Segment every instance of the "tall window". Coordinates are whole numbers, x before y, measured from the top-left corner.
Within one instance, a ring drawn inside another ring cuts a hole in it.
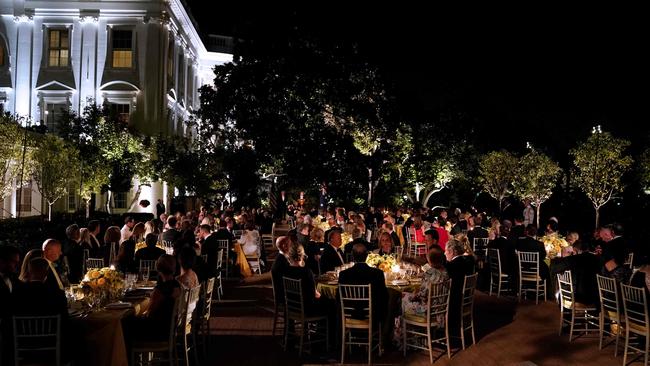
[[[77,210],[76,199],[76,193],[75,189],[78,187],[70,187],[68,190],[67,200],[68,206],[68,211],[75,211]]]
[[[48,66],[53,67],[67,67],[69,63],[69,29],[50,29],[48,32]]]
[[[184,61],[184,57],[183,53],[179,53],[178,58],[178,90],[177,92],[179,97],[179,101],[183,101],[185,94],[185,68],[186,66]]]
[[[5,50],[4,45],[1,39],[0,40],[0,67],[5,66]]]
[[[173,40],[171,38],[168,46],[167,59],[167,88],[168,90],[174,88],[174,48],[175,44]]]
[[[127,196],[126,192],[116,192],[114,196],[114,207],[118,209],[123,209],[127,208],[126,206]]]
[[[133,65],[133,55],[132,42],[133,32],[130,30],[116,30],[118,29],[112,31],[112,68],[131,68]]]
[[[110,111],[111,115],[115,117],[117,121],[124,123],[128,123],[129,122],[130,110],[130,105],[128,104],[123,104],[113,103],[108,107],[110,107]]]
[[[44,120],[47,127],[48,131],[52,132],[56,132],[58,128],[59,121],[60,121],[67,106],[66,104],[54,103],[46,103],[45,113]]]
[[[30,212],[32,205],[32,188],[31,183],[17,190],[17,197],[20,197],[20,202],[17,201],[17,211],[24,212]]]

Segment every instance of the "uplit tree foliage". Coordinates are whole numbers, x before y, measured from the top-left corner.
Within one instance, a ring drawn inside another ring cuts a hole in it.
[[[599,209],[610,201],[614,193],[621,191],[623,187],[621,180],[623,174],[629,170],[633,162],[630,156],[625,155],[625,151],[630,144],[627,140],[615,138],[610,133],[597,130],[589,138],[570,151],[575,168],[574,179],[577,185],[590,199],[595,210],[595,225],[599,226]]]
[[[647,148],[641,155],[639,159],[639,168],[640,180],[642,187],[646,191],[650,189],[650,148]]]
[[[81,197],[86,202],[87,212],[92,193],[102,190],[107,192],[107,211],[111,212],[111,200],[112,192],[123,192],[131,189],[134,177],[138,177],[140,185],[136,191],[131,206],[138,201],[139,193],[143,186],[149,185],[153,177],[153,169],[149,147],[151,143],[151,138],[145,137],[130,129],[128,125],[122,122],[105,108],[90,103],[79,116],[69,112],[61,118],[59,135],[80,151],[81,160],[74,172],[76,178],[81,180],[80,185]]]
[[[560,176],[561,170],[557,163],[546,155],[532,148],[529,152],[520,158],[515,178],[512,184],[515,195],[522,200],[529,200],[536,208],[537,227],[539,227],[541,205],[550,198]]]
[[[208,152],[218,155],[221,147],[232,157],[245,144],[251,147],[245,154],[260,163],[256,166],[275,167],[277,171],[259,171],[257,167],[249,166],[258,175],[279,175],[285,186],[315,193],[321,182],[327,181],[333,197],[347,198],[349,204],[356,199],[373,200],[372,192],[382,180],[384,167],[393,159],[394,136],[397,125],[391,117],[390,103],[380,76],[374,68],[363,61],[354,47],[344,45],[318,43],[297,37],[288,42],[246,44],[239,48],[233,63],[215,67],[215,88],[205,87],[201,89],[201,107],[194,120],[199,139]],[[238,194],[253,197],[248,192]]]
[[[0,202],[12,192],[14,180],[20,179],[21,166],[23,157],[23,146],[26,136],[31,142],[31,138],[26,135],[26,131],[22,128],[17,120],[13,116],[4,113],[0,115]],[[33,149],[31,147],[25,151],[26,166],[30,166],[31,156]],[[29,168],[24,176],[29,177]]]
[[[518,163],[518,158],[508,151],[493,151],[484,156],[479,163],[480,181],[485,192],[498,201],[500,210],[503,210],[503,201],[511,192],[512,183],[516,176]]]
[[[78,151],[72,146],[68,144],[62,139],[52,134],[47,134],[40,137],[33,155],[34,163],[32,175],[37,184],[38,189],[43,199],[48,203],[48,220],[51,220],[52,206],[55,202],[66,194],[68,186],[74,179],[74,172],[78,167]]]

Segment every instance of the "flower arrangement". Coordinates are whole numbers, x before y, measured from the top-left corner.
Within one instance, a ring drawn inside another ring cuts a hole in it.
[[[135,252],[146,247],[146,244],[143,240],[142,242],[136,243],[135,250]],[[156,244],[156,248],[157,247],[164,250],[165,249],[163,245],[159,242]]]
[[[121,273],[112,268],[105,267],[100,269],[92,269],[87,272],[81,283],[81,285],[85,292],[99,294],[106,294],[109,299],[115,299],[124,288],[124,279]]]
[[[324,219],[321,215],[319,215],[314,218],[313,217],[312,224],[313,226],[321,229],[324,231],[328,230],[330,227],[326,220],[325,222]]]
[[[569,247],[569,245],[565,238],[556,233],[551,233],[553,234],[546,235],[541,238],[547,253],[547,257],[550,258],[558,257],[562,252],[563,248]]]
[[[366,259],[366,263],[370,266],[380,269],[384,272],[388,272],[392,271],[393,267],[398,266],[396,259],[393,255],[381,255],[374,253],[370,253]]]

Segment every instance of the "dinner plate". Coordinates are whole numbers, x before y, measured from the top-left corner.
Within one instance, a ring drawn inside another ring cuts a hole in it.
[[[407,285],[410,283],[406,280],[394,280],[390,282],[392,283],[390,284],[395,285]]]
[[[332,285],[337,285],[338,283],[338,281],[327,281],[327,284]]]
[[[122,309],[129,308],[133,306],[131,303],[127,302],[120,302],[113,303],[106,305],[106,309]]]
[[[153,290],[155,286],[138,286],[137,289],[142,290]]]

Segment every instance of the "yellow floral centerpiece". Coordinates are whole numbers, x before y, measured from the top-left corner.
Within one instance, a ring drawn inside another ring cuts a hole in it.
[[[328,221],[323,221],[323,217],[321,215],[317,215],[312,221],[312,225],[315,227],[322,229],[324,231],[326,231],[331,228],[327,222]]]
[[[565,238],[556,233],[551,233],[553,234],[546,235],[541,238],[547,253],[547,258],[554,258],[560,256],[562,249],[568,247],[569,245]]]
[[[346,244],[347,244],[353,241],[352,235],[351,234],[346,232],[342,232],[341,234],[341,238],[342,242],[341,249],[344,249]]]
[[[135,252],[146,247],[146,243],[144,241],[142,242],[136,243],[135,250]],[[165,249],[162,243],[158,242],[156,245],[156,247],[157,247],[164,250]]]
[[[386,273],[391,272],[394,268],[398,266],[396,259],[393,255],[386,255],[388,254],[381,255],[374,253],[369,253],[366,262],[369,266],[377,268],[381,270]]]
[[[87,272],[81,283],[81,285],[85,292],[89,294],[91,293],[97,295],[105,295],[109,301],[117,299],[124,288],[124,279],[121,273],[113,268],[104,267],[100,269],[92,269]]]

